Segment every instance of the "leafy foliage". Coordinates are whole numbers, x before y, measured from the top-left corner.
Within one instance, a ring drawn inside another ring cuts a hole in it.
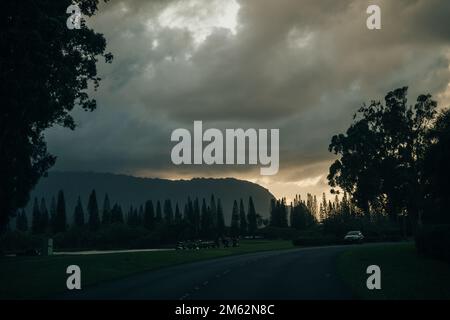
[[[426,151],[424,163],[424,180],[426,195],[426,206],[423,217],[424,223],[434,224],[439,223],[450,224],[450,216],[449,212],[450,204],[450,168],[449,164],[450,158],[450,110],[448,109],[441,112],[438,117],[435,124],[428,133],[431,143]]]
[[[354,118],[354,122],[346,133],[333,136],[328,149],[341,157],[332,164],[328,177],[329,183],[332,187],[339,187],[352,195],[356,205],[368,216],[371,212],[387,214],[394,222],[402,212],[406,212],[413,221],[418,221],[419,211],[423,206],[424,193],[422,179],[422,163],[428,146],[427,131],[435,117],[437,104],[429,95],[420,95],[413,106],[408,106],[407,97],[407,86],[390,92],[386,95],[384,103],[374,101],[360,108]]]
[[[1,71],[0,75],[2,104],[0,115],[0,206],[0,228],[4,228],[11,216],[28,202],[29,193],[41,176],[45,175],[48,169],[54,165],[56,157],[48,153],[43,134],[44,130],[56,124],[72,129],[75,129],[75,122],[69,113],[76,105],[90,112],[96,108],[96,101],[90,98],[87,91],[90,85],[95,89],[99,84],[100,79],[97,75],[96,65],[99,57],[103,57],[107,63],[112,60],[112,55],[105,52],[106,44],[104,37],[83,24],[80,30],[69,30],[66,26],[67,15],[66,8],[72,4],[72,0],[46,1],[24,1],[6,0],[1,3],[0,34],[0,51]],[[98,4],[98,0],[78,0],[74,2],[80,6],[82,14],[89,17],[95,14]]]
[[[415,242],[418,252],[424,255],[434,258],[444,260],[450,262],[450,225],[428,225],[420,229],[415,238]]]

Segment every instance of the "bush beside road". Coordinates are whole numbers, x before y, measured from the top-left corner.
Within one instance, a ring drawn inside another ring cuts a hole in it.
[[[418,232],[415,238],[416,247],[419,253],[425,256],[445,261],[450,262],[450,225],[428,225],[422,227]]]

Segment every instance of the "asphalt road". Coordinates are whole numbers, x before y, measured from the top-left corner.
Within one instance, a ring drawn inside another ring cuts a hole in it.
[[[185,300],[206,299],[283,299],[352,299],[351,294],[338,277],[336,269],[336,257],[349,246],[333,246],[329,247],[306,248],[278,251],[262,252],[228,257],[176,266],[148,272],[76,291],[67,292],[62,298],[67,299],[156,299]]]

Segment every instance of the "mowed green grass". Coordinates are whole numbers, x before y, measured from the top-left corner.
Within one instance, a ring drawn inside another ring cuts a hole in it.
[[[77,265],[81,268],[82,287],[84,287],[106,281],[125,277],[129,275],[173,265],[233,255],[262,251],[294,248],[291,241],[246,240],[241,242],[239,247],[235,248],[205,249],[200,250],[152,252],[139,252],[92,255],[75,255],[40,257],[6,257],[0,258],[0,299],[36,299],[50,297],[66,290],[66,281],[67,277],[66,268],[70,265]]]
[[[450,264],[443,262],[423,257],[417,254],[413,243],[404,243],[392,245],[379,245],[371,247],[352,248],[340,255],[338,259],[338,272],[345,282],[351,289],[358,299],[387,299],[391,300],[432,299],[450,299]],[[366,270],[369,265],[378,265],[381,270],[381,290],[368,290],[366,285],[367,277]]]

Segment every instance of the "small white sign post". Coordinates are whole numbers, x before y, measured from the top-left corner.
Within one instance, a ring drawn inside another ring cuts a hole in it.
[[[53,254],[53,239],[51,238],[46,238],[43,240],[42,255],[45,256],[49,256]]]

